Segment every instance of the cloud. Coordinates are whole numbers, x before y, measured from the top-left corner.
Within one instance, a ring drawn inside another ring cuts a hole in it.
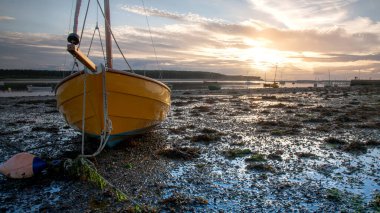
[[[64,36],[36,33],[26,33],[4,32],[0,32],[0,60],[1,68],[12,69],[10,68],[29,69],[60,69],[65,59],[65,38]]]
[[[356,18],[345,21],[340,23],[340,26],[353,34],[357,36],[363,36],[361,35],[364,31],[364,33],[377,33],[377,35],[380,31],[380,22],[377,22],[372,20],[368,17],[356,17]]]
[[[318,73],[326,73],[328,69],[341,73],[355,73],[355,69],[360,68],[370,73],[377,73],[379,69],[380,51],[379,24],[367,18],[348,19],[343,9],[347,2],[337,0],[336,8],[344,14],[336,19],[340,23],[349,23],[361,25],[355,30],[345,25],[325,27],[322,18],[316,24],[321,28],[301,28],[308,20],[297,22],[288,22],[284,19],[288,25],[276,26],[261,20],[249,19],[233,23],[224,20],[204,17],[191,13],[179,13],[149,7],[145,12],[149,15],[177,21],[158,27],[151,26],[151,33],[145,27],[119,26],[114,26],[113,31],[123,52],[134,69],[158,69],[150,37],[152,35],[157,54],[160,69],[190,70],[200,70],[234,74],[257,73],[265,68],[269,77],[273,70],[274,63],[278,63],[287,78],[308,78]],[[66,40],[65,36],[39,33],[20,33],[0,32],[0,60],[2,68],[25,66],[24,68],[47,68],[58,69],[62,64],[66,64],[66,69],[71,69],[71,56],[65,52]],[[316,3],[297,1],[302,6],[297,10],[284,11],[282,15],[289,17],[307,13],[314,14],[330,14],[335,10],[330,0],[324,0],[321,4],[327,8],[318,8]],[[98,40],[95,38],[90,57],[97,64],[103,61],[103,54]],[[120,55],[114,47],[114,68],[123,69],[128,69]],[[83,52],[87,52],[93,29],[86,29],[81,48]],[[122,10],[140,15],[146,15],[143,7],[123,5]],[[284,4],[276,5],[271,1],[256,1],[267,6],[272,6],[277,10],[283,9],[289,6]],[[290,3],[292,7],[296,5]]]
[[[8,21],[15,20],[15,18],[14,17],[6,16],[0,16],[0,21]]]
[[[152,16],[164,17],[193,24],[190,29],[194,31],[202,31],[209,35],[218,34],[222,34],[229,37],[233,37],[242,39],[242,37],[267,40],[268,47],[285,51],[304,51],[327,52],[360,51],[379,51],[380,41],[378,34],[380,30],[380,24],[372,23],[367,19],[358,19],[355,21],[363,24],[366,30],[370,26],[374,29],[370,32],[366,31],[352,33],[341,27],[336,27],[325,29],[282,29],[276,28],[270,25],[257,20],[250,20],[239,23],[229,23],[225,21],[205,18],[195,14],[181,14],[151,8],[146,11]],[[320,9],[325,13],[329,13],[343,7],[349,3],[346,1],[324,1],[323,5],[327,7]],[[310,2],[296,10],[305,13],[316,13],[320,12],[317,7],[318,4]],[[139,14],[144,14],[144,9],[137,6],[130,6],[124,5],[122,9]],[[189,33],[189,28],[181,28],[177,26],[178,31]],[[264,1],[253,1],[257,4],[264,4]],[[290,3],[288,4],[296,8],[296,4]],[[288,7],[287,4],[283,4],[283,7]],[[349,21],[346,25],[352,26]],[[282,3],[277,9],[281,8]],[[185,23],[183,26],[188,27]]]
[[[345,9],[347,6],[357,1],[358,0],[330,0],[316,1],[294,0],[284,0],[280,1],[272,0],[250,0],[252,7],[256,9],[267,13],[274,17],[278,21],[284,24],[287,28],[294,29],[301,29],[308,28],[311,26],[316,27],[331,26],[331,23],[336,23],[346,19],[347,17],[347,12]]]
[[[301,58],[305,61],[308,62],[348,62],[367,61],[380,61],[380,53],[376,53],[378,54],[357,55],[345,54],[326,54],[322,56],[324,57],[299,57]]]
[[[198,22],[208,22],[212,21],[213,22],[218,22],[222,20],[215,19],[211,19],[203,17],[197,14],[191,13],[183,14],[161,10],[154,8],[144,8],[140,6],[134,6],[124,5],[120,8],[123,10],[140,15],[155,16],[179,21]]]
[[[281,30],[272,28],[261,31],[257,36],[270,40],[270,47],[282,50],[295,51],[331,52],[337,52],[354,51],[358,52],[363,51],[378,51],[380,42],[378,34],[372,33],[364,33],[360,36],[347,33],[347,31],[341,28],[327,32],[323,32],[316,30]]]

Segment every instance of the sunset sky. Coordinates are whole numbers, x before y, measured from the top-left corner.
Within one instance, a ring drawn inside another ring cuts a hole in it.
[[[355,75],[365,79],[380,79],[380,0],[372,0],[222,0],[144,0],[146,8],[145,12],[141,0],[110,0],[113,31],[128,60],[134,69],[190,70],[218,72],[226,74],[267,76],[268,79],[273,78],[275,66],[279,66],[277,74],[286,80],[305,79],[327,79],[330,71],[332,79],[352,79]],[[72,1],[52,0],[1,0],[0,5],[0,69],[39,69],[70,70],[73,62],[72,57],[65,51],[67,35],[72,24]],[[90,13],[83,38],[82,51],[87,52],[89,41],[93,32],[97,18],[96,1],[92,0],[90,7]],[[97,36],[95,46],[89,57],[97,63],[102,62],[102,54]],[[128,69],[114,46],[114,60],[115,68]],[[157,65],[146,20],[145,13],[148,17],[159,65]],[[87,1],[83,0],[80,21],[81,27]],[[99,25],[104,33],[103,20],[99,12]]]

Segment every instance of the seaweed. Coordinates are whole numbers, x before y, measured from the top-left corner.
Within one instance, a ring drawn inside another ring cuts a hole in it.
[[[261,172],[273,172],[275,171],[274,167],[268,164],[262,163],[251,163],[246,166],[247,171],[248,170],[253,170]]]
[[[219,140],[220,140],[220,136],[216,134],[199,134],[201,135],[196,135],[192,137],[191,136],[191,141],[194,142],[203,142],[208,143],[215,142]]]
[[[201,197],[197,197],[191,198],[182,194],[178,193],[174,193],[173,195],[161,201],[160,203],[166,205],[164,206],[169,207],[180,208],[181,206],[188,205],[192,204],[204,205],[208,204],[208,200],[205,200],[207,199]]]
[[[316,158],[318,157],[314,154],[309,152],[297,152],[296,155],[300,158]]]
[[[338,202],[342,200],[342,193],[339,189],[335,188],[329,188],[331,189],[327,189],[326,194],[326,198],[331,201]]]
[[[348,144],[347,144],[344,146],[342,148],[343,151],[357,153],[365,153],[367,152],[367,148],[365,143],[360,143],[362,142],[354,141],[356,142],[352,142]]]
[[[64,162],[64,167],[66,174],[67,174],[71,177],[76,178],[80,178],[81,180],[85,180],[94,184],[103,190],[107,189],[108,190],[116,197],[118,201],[123,201],[128,199],[126,195],[110,183],[102,176],[98,173],[96,168],[92,162],[84,158],[80,157],[77,158],[73,160],[69,159]]]
[[[200,150],[199,148],[191,147],[180,147],[178,148],[171,148],[160,150],[156,153],[159,155],[164,156],[171,159],[175,159],[190,160],[196,158],[198,158],[200,155]]]
[[[247,155],[252,153],[253,152],[249,149],[228,149],[230,150],[226,150],[222,152],[224,156],[229,157],[227,158],[232,158],[243,157]]]
[[[246,162],[261,162],[266,161],[266,159],[265,155],[256,153],[257,154],[252,154],[250,157],[245,159]]]
[[[209,106],[202,105],[204,106],[197,106],[192,108],[192,109],[197,111],[200,112],[209,112],[211,109],[211,107]]]
[[[279,104],[271,105],[267,106],[267,108],[283,108],[288,106],[282,103],[277,103]]]
[[[368,146],[380,146],[380,141],[372,140],[368,140],[365,144]]]
[[[380,211],[380,194],[379,192],[375,194],[371,202],[370,201],[370,205],[377,211]]]
[[[341,145],[346,144],[346,142],[340,139],[334,138],[335,137],[330,137],[324,140],[325,142],[326,143],[336,145]]]
[[[341,115],[337,117],[336,120],[336,121],[344,123],[349,122],[358,122],[359,120],[355,118],[350,117],[352,116],[346,115]]]
[[[219,133],[219,131],[214,129],[208,128],[204,128],[200,131],[203,133],[209,134],[212,133]]]
[[[284,153],[283,152],[282,150],[278,150],[274,152],[269,154],[267,157],[268,159],[273,160],[282,161],[282,156],[280,156]]]

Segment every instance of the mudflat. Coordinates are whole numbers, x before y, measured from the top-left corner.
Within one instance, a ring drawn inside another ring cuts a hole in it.
[[[298,210],[304,212],[359,211],[375,211],[380,209],[380,89],[368,87],[341,87],[333,88],[228,89],[219,91],[197,90],[173,91],[172,108],[167,120],[150,133],[130,138],[115,148],[104,150],[99,156],[90,159],[103,177],[128,196],[127,201],[120,202],[109,192],[80,179],[72,179],[60,174],[45,172],[28,180],[11,180],[0,176],[0,211],[68,211],[72,212],[95,211],[204,211],[208,212],[255,211],[291,211]],[[54,96],[0,98],[0,163],[20,152],[29,152],[46,160],[75,158],[80,152],[81,134],[68,126],[57,110]],[[96,146],[96,141],[86,141],[86,151],[91,152]]]

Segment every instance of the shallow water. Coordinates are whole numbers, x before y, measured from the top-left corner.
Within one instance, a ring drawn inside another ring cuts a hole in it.
[[[373,197],[373,193],[380,191],[380,166],[378,160],[380,155],[378,147],[370,147],[366,153],[348,153],[334,148],[326,147],[323,140],[329,137],[336,137],[350,142],[355,141],[380,140],[379,129],[365,129],[355,128],[356,124],[370,121],[379,122],[379,113],[373,109],[372,117],[354,122],[342,123],[334,121],[338,117],[350,110],[344,109],[329,116],[323,116],[326,121],[322,126],[336,126],[328,132],[321,132],[314,130],[321,122],[304,122],[304,120],[320,116],[320,112],[314,112],[309,110],[319,106],[338,109],[343,106],[351,107],[350,102],[354,99],[358,101],[360,106],[372,106],[379,107],[380,95],[376,92],[364,95],[353,92],[343,99],[341,91],[331,92],[322,91],[317,92],[312,91],[281,94],[270,94],[276,96],[274,100],[260,99],[261,94],[233,94],[229,96],[206,96],[195,94],[181,97],[181,101],[188,103],[194,98],[198,101],[178,107],[174,106],[173,111],[182,113],[172,117],[167,124],[177,124],[178,127],[193,124],[198,127],[194,130],[187,130],[178,136],[180,140],[172,135],[169,139],[177,146],[199,146],[203,152],[201,157],[194,161],[179,165],[171,172],[173,185],[181,185],[177,188],[168,190],[165,196],[171,196],[174,192],[194,196],[201,196],[209,201],[208,206],[192,207],[203,209],[233,211],[260,209],[264,211],[291,210],[322,211],[338,209],[355,209],[349,198],[359,196],[363,206],[367,205]],[[231,159],[225,157],[220,153],[232,147],[243,149],[248,148],[252,151],[267,155],[277,150],[283,150],[282,161],[268,160],[265,163],[274,167],[276,172],[260,172],[247,170],[244,159],[249,156]],[[206,144],[190,142],[185,137],[199,133],[199,130],[206,127],[215,129],[224,134],[221,140],[214,143]],[[274,135],[270,132],[283,127],[263,127],[258,124],[259,120],[282,121],[291,124],[300,123],[299,132],[295,135]],[[326,198],[326,189],[337,188],[347,200],[332,202]],[[192,111],[198,106],[206,106],[211,108],[206,112],[201,112],[196,116],[190,116]],[[310,158],[301,158],[296,155],[299,151],[314,155]],[[210,104],[204,103],[211,99],[215,99],[216,103]],[[245,145],[231,145],[237,141]],[[217,114],[209,116],[209,112],[215,112]],[[204,164],[200,170],[197,164]],[[281,103],[285,106],[274,107]],[[263,114],[264,109],[269,112]],[[239,137],[230,137],[235,134]],[[351,108],[355,109],[356,105]]]

